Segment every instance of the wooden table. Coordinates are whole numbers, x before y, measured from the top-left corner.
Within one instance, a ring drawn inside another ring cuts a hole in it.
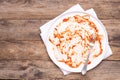
[[[6,80],[11,79],[30,80],[120,80],[120,0],[0,0],[0,79],[4,79]],[[102,21],[106,28],[108,33],[109,40],[110,46],[113,52],[113,55],[106,59],[101,62],[97,67],[92,70],[88,71],[87,75],[85,76],[80,75],[82,74],[76,73],[72,73],[66,76],[64,76],[62,72],[60,70],[50,59],[48,55],[45,47],[39,35],[40,31],[39,32],[39,27],[60,14],[69,8],[78,3],[86,10],[93,7],[97,14],[99,19]]]

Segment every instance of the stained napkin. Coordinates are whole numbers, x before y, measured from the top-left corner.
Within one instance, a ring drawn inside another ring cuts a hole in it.
[[[42,26],[40,27],[40,31],[41,31],[40,35],[45,45],[46,46],[47,46],[46,43],[47,38],[46,40],[48,33],[49,35],[48,31],[49,33],[49,29],[50,29],[52,24],[54,23],[55,19],[62,15],[66,13],[71,12],[77,11],[86,12],[95,17],[99,20],[94,10],[94,9],[91,8],[91,9],[84,11],[84,9],[78,4],[77,4],[73,6],[67,10],[57,17],[51,20]],[[112,52],[111,49],[109,45],[109,44],[108,42],[107,49],[109,49],[105,52],[107,53],[105,54],[103,59],[104,59],[110,56],[111,54],[112,56]],[[61,68],[60,68],[64,75],[66,75],[72,72],[68,71],[67,71]],[[100,21],[102,25],[103,28],[105,28],[101,21]]]

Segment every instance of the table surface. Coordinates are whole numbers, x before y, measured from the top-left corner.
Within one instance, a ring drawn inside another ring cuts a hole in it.
[[[32,80],[120,80],[120,0],[0,0],[0,79],[5,79],[5,80],[9,79]],[[38,28],[50,20],[54,18],[63,12],[71,7],[76,4],[80,4],[85,10],[92,8],[94,8],[95,12],[97,13],[98,17],[102,22],[105,26],[106,29],[108,33],[109,41],[110,46],[113,52],[113,55],[108,58],[104,60],[95,68],[87,72],[88,73],[84,76],[83,76],[79,73],[71,73],[68,75],[64,76],[62,72],[60,70],[50,59],[47,53],[46,49],[40,36],[39,35],[40,32]]]

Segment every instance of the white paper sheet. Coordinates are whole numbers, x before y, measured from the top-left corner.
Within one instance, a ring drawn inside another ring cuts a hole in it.
[[[40,28],[41,31],[40,35],[46,47],[46,42],[47,38],[46,40],[48,34],[48,30],[49,30],[54,21],[57,17],[53,19],[48,22],[42,26]],[[69,12],[78,11],[84,12],[84,10],[79,4],[77,4],[75,5],[64,12],[60,15],[58,16],[62,16],[61,15]],[[110,56],[111,54],[112,56],[112,52],[111,49],[109,45],[109,44],[108,42],[107,49],[108,49],[106,53],[106,54],[103,59],[104,59]],[[91,8],[91,9],[85,11],[86,12],[97,18],[98,18],[94,10],[94,9]],[[71,72],[64,70],[60,68],[65,76],[66,75],[70,73],[71,73]],[[102,24],[104,28],[105,28],[103,24]]]

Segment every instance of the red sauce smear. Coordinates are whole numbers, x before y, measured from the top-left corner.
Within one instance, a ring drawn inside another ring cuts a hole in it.
[[[63,19],[63,22],[67,22],[69,19],[70,18],[67,18]]]
[[[89,51],[89,43],[88,45],[86,41],[88,40],[90,42],[94,41],[91,39],[91,35],[86,37],[87,38],[83,38],[80,33],[82,31],[80,30],[75,30],[74,34],[73,32],[72,32],[68,29],[67,29],[64,31],[60,33],[59,33],[57,28],[55,28],[54,33],[54,38],[58,38],[59,39],[59,43],[56,44],[54,40],[52,40],[49,36],[49,41],[58,48],[59,51],[60,49],[61,53],[62,54],[66,54],[67,56],[67,60],[59,60],[57,61],[62,62],[64,63],[72,68],[76,68],[80,66],[80,65],[84,63],[82,61],[75,65],[73,65],[72,57],[71,57],[68,55],[70,50],[75,48],[76,46],[77,45],[72,45],[72,46],[68,48],[68,52],[63,51],[64,47],[65,49],[65,45],[63,46],[61,46],[63,41],[64,43],[65,41],[66,46],[68,44],[66,43],[71,41],[74,36],[75,38],[75,34],[77,37],[78,35],[80,39],[84,41],[84,44],[79,42],[76,44],[84,45],[85,48],[87,48],[87,50],[84,50],[82,53],[82,55],[85,55],[87,51],[88,49]],[[102,54],[103,50],[102,49],[102,45],[101,41],[102,37],[96,33],[98,33],[98,30],[95,24],[93,23],[95,22],[90,21],[88,16],[88,18],[87,18],[83,16],[78,15],[74,15],[76,16],[65,18],[63,19],[63,23],[68,21],[71,19],[69,18],[74,18],[75,22],[77,22],[79,24],[84,23],[88,23],[89,26],[94,29],[94,30],[97,35],[96,41],[98,41],[100,46],[99,45],[100,51],[97,55],[95,53],[94,58],[95,58]],[[72,56],[76,54],[74,52],[73,51],[71,54]],[[66,38],[63,36],[66,35],[70,37]],[[90,33],[88,31],[84,31],[88,34]],[[88,61],[88,64],[91,64],[91,61]],[[59,25],[55,26],[58,27],[58,26]],[[63,40],[64,39],[66,40]]]

